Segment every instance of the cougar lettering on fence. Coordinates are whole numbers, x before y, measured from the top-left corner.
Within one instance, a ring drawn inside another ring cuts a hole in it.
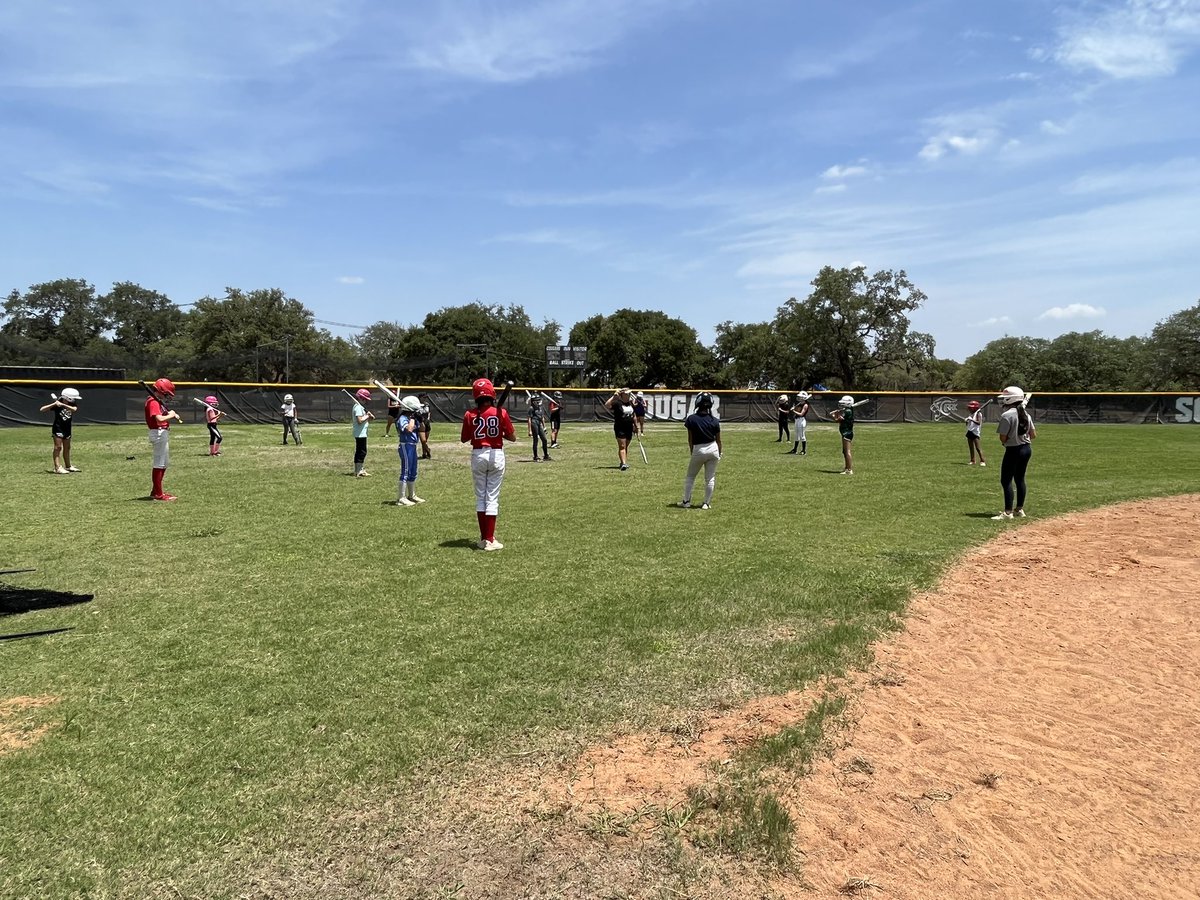
[[[647,418],[682,421],[695,410],[692,405],[696,394],[688,394],[655,394],[647,397]],[[719,396],[713,394],[713,414],[719,416],[720,402]]]
[[[1178,423],[1200,423],[1200,397],[1178,397],[1175,404],[1177,412],[1174,420]]]

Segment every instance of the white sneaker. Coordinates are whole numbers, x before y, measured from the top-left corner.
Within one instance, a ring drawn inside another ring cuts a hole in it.
[[[55,467],[54,474],[64,475],[62,474],[69,474],[67,469],[60,466]]]
[[[700,508],[703,510],[707,510],[711,509],[710,505],[707,503],[703,503]]]
[[[1019,509],[1014,512],[1014,517],[1022,518],[1027,517],[1023,509]]]
[[[994,521],[998,521],[1011,520],[1014,518],[1014,514],[1011,512],[1001,512],[1000,514],[990,517]]]
[[[845,470],[838,474],[845,475],[854,475],[853,470],[847,469]]]
[[[396,501],[396,506],[406,506],[406,507],[415,505],[414,501],[406,497],[402,497]]]
[[[986,462],[981,461],[979,464],[980,467],[986,467]]]
[[[72,465],[67,467],[67,471],[70,473],[77,473],[81,471],[80,469]]]
[[[691,508],[691,501],[681,501],[675,505],[679,508],[686,509]]]
[[[483,549],[486,551],[497,551],[503,549],[503,544],[498,541],[493,540],[486,543]]]
[[[424,498],[421,498],[415,495],[414,495],[409,498],[413,504],[418,504],[426,502]]]

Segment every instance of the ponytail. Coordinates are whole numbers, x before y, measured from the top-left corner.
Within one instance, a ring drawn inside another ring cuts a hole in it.
[[[1028,432],[1030,423],[1030,418],[1023,403],[1017,406],[1017,414],[1019,422],[1018,431],[1018,435],[1024,435]]]

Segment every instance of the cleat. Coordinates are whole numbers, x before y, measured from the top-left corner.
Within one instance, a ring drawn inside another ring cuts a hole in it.
[[[414,501],[409,499],[404,496],[396,501],[396,506],[411,506],[415,505]]]
[[[409,498],[414,504],[418,504],[426,502],[426,500],[415,495],[414,495]]]
[[[1013,513],[1009,512],[1002,512],[999,514],[990,518],[994,521],[1012,520],[1014,517]]]
[[[628,464],[626,464],[622,463],[619,467],[620,471],[625,471],[629,468]]]
[[[1024,511],[1019,509],[1014,512],[1014,517],[1021,518],[1027,517]]]
[[[544,456],[544,460],[547,461],[552,461],[552,459],[548,454]]]
[[[67,467],[67,471],[70,473],[77,473],[81,471],[80,469],[72,465]]]
[[[981,461],[979,464],[980,467],[986,467],[986,462]]]
[[[703,510],[710,510],[711,508],[710,504],[706,503],[703,503],[700,508]]]
[[[503,549],[504,545],[498,541],[494,540],[486,542],[485,550],[490,551],[497,551]]]
[[[69,474],[68,470],[61,466],[57,466],[52,473],[62,475]]]
[[[683,509],[687,509],[691,508],[691,501],[681,501],[677,504],[677,507]]]

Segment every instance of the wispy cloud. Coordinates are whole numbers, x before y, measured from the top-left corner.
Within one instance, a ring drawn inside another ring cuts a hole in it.
[[[951,153],[963,155],[976,155],[994,144],[996,136],[994,132],[985,131],[972,134],[964,133],[943,132],[930,138],[918,153],[919,158],[929,161],[935,161]]]
[[[593,235],[577,234],[554,229],[538,229],[538,230],[500,234],[487,239],[483,243],[500,243],[557,246],[584,253],[598,252],[609,246],[607,242]]]
[[[821,176],[824,179],[841,179],[859,176],[867,174],[868,170],[866,166],[859,164],[853,164],[851,165],[834,165],[826,169]]]
[[[601,60],[605,51],[631,31],[662,14],[690,4],[683,0],[547,0],[522,9],[481,3],[457,3],[442,16],[429,22],[419,41],[407,54],[408,64],[414,68],[458,79],[491,83],[516,83],[591,67]]]
[[[1011,324],[1012,320],[1010,316],[1005,315],[988,318],[977,322],[971,323],[971,327],[992,327],[1000,325],[1006,325]]]
[[[347,285],[359,285],[365,283],[365,278],[361,276],[341,276],[337,279],[339,283]]]
[[[1082,303],[1073,303],[1066,306],[1054,307],[1046,310],[1037,317],[1038,320],[1053,320],[1060,321],[1078,319],[1091,319],[1102,318],[1107,314],[1104,308]]]
[[[1128,0],[1108,8],[1094,19],[1074,21],[1061,30],[1060,40],[1053,57],[1066,67],[1078,70],[1095,70],[1115,79],[1149,78],[1174,74],[1186,55],[1200,46],[1200,5],[1194,0]]]

